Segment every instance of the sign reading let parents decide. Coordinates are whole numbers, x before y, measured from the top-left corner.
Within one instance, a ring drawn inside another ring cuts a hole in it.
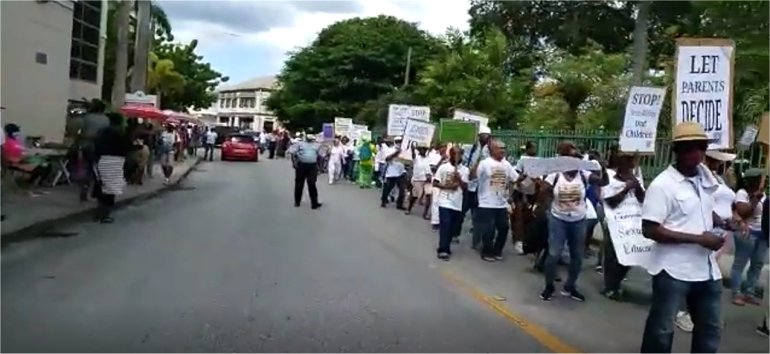
[[[399,158],[407,160],[412,160],[412,146],[418,147],[421,146],[429,147],[435,131],[435,126],[431,123],[419,120],[409,119],[406,123],[406,128],[404,131],[401,146],[401,153],[399,154]]]
[[[735,47],[734,42],[728,39],[712,39],[678,38],[677,46],[676,85],[672,93],[673,119],[674,124],[690,121],[695,121],[701,124],[709,138],[713,140],[709,145],[709,149],[731,149],[733,144],[732,119],[733,82]]]
[[[619,151],[626,152],[655,153],[655,142],[659,115],[664,101],[666,88],[642,87],[635,86],[630,89],[628,100],[626,105],[624,122],[619,141]]]
[[[389,107],[387,125],[387,135],[392,136],[399,136],[403,135],[408,119],[414,119],[426,122],[430,120],[430,108],[426,106],[416,106],[392,104]]]

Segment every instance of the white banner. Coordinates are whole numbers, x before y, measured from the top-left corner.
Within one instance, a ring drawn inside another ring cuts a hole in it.
[[[619,151],[627,152],[654,153],[656,136],[659,117],[665,97],[666,92],[666,88],[644,87],[635,86],[630,89],[625,111],[624,123],[619,141]]]
[[[412,146],[430,146],[435,130],[435,125],[431,123],[419,120],[409,119],[407,121],[401,145],[401,152],[398,157],[410,161],[412,158],[412,152],[411,150]]]
[[[346,118],[336,117],[334,121],[335,135],[343,136],[347,136],[349,137],[352,132],[353,122],[351,118]]]
[[[477,113],[473,113],[461,110],[454,110],[453,119],[458,120],[478,122],[480,127],[488,127],[489,118],[483,115]]]
[[[387,126],[387,135],[392,137],[403,135],[408,119],[413,119],[428,122],[430,119],[430,108],[426,106],[415,106],[407,105],[391,104],[389,106]]]
[[[590,161],[572,157],[564,156],[559,156],[557,157],[546,158],[534,157],[520,160],[521,166],[524,173],[528,176],[537,177],[547,175],[552,173],[574,171],[578,170],[595,171],[601,170],[600,164],[596,161]]]
[[[673,106],[675,124],[688,121],[695,121],[701,124],[709,138],[715,140],[709,145],[709,149],[728,149],[732,147],[732,90],[734,43],[730,40],[711,39],[705,40],[688,38],[677,40],[677,66]]]
[[[651,254],[655,241],[645,238],[642,233],[642,223],[641,214],[642,206],[631,191],[627,196],[614,210],[605,204],[605,211],[606,221],[616,254],[619,263],[626,266],[638,266],[647,268]]]
[[[362,131],[368,131],[368,127],[365,125],[352,124],[351,130],[349,138],[352,140],[356,140],[360,139]]]

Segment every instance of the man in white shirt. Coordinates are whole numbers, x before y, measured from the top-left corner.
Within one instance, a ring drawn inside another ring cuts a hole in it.
[[[461,164],[462,153],[460,149],[455,147],[450,150],[449,155],[449,163],[442,164],[437,170],[433,179],[433,186],[436,189],[434,197],[439,209],[439,244],[437,250],[437,257],[442,260],[449,261],[451,254],[451,241],[461,224],[464,191],[467,187],[469,172],[468,168]]]
[[[384,154],[385,163],[384,168],[384,185],[382,190],[381,203],[381,207],[385,208],[389,202],[390,195],[394,188],[398,187],[398,195],[396,199],[396,208],[400,210],[405,210],[407,209],[403,206],[405,197],[405,182],[406,170],[404,164],[400,160],[398,156],[400,152],[401,137],[397,137],[394,142],[394,146],[388,146]]]
[[[411,194],[409,200],[409,204],[406,211],[407,215],[411,214],[412,209],[416,201],[421,198],[425,197],[425,206],[423,212],[423,218],[427,220],[431,205],[432,181],[432,173],[429,160],[427,156],[427,147],[421,147],[417,148],[413,147],[412,155],[413,159],[413,163],[411,183]]]
[[[724,244],[724,236],[710,232],[714,229],[713,213],[714,209],[713,193],[718,189],[718,183],[701,163],[708,145],[708,138],[700,124],[696,122],[683,122],[674,127],[672,150],[675,156],[675,162],[655,178],[648,187],[642,209],[642,228],[644,236],[656,241],[651,253],[648,271],[653,277],[652,292],[652,302],[646,322],[641,348],[642,353],[671,353],[674,332],[674,320],[682,301],[686,302],[694,324],[691,345],[691,353],[715,353],[719,347],[721,332],[721,275],[714,253]]]
[[[211,128],[207,127],[204,138],[205,143],[204,152],[204,160],[208,159],[209,161],[213,161],[213,155],[216,141],[218,134]]]
[[[478,136],[478,142],[465,149],[465,156],[463,156],[463,164],[468,167],[474,166],[480,161],[489,157],[489,148],[488,144],[491,137],[491,131],[489,127],[485,126],[480,126]],[[464,196],[463,220],[468,211],[471,211],[471,219],[473,227],[472,236],[472,245],[475,249],[481,242],[481,237],[479,233],[475,231],[475,211],[478,206],[477,191],[478,182],[475,178],[471,178]],[[455,238],[459,237],[459,229]],[[460,229],[463,227],[461,223]]]
[[[495,139],[488,144],[490,157],[476,163],[470,172],[470,177],[478,181],[477,189],[478,203],[475,220],[474,229],[481,237],[483,245],[480,256],[483,260],[491,262],[503,260],[502,253],[509,232],[509,217],[508,210],[510,206],[508,202],[508,192],[510,184],[518,181],[519,175],[505,158],[505,145],[502,141]]]

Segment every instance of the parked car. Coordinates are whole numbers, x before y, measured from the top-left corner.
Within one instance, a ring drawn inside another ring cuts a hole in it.
[[[239,160],[258,161],[259,153],[257,146],[254,139],[251,135],[238,133],[236,134],[230,134],[225,137],[221,149],[221,161],[234,160]]]

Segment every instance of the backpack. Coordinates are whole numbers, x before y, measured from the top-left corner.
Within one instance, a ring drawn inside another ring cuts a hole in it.
[[[371,160],[372,156],[372,154],[371,145],[367,143],[368,144],[363,144],[359,149],[359,159],[362,161],[366,161]]]

